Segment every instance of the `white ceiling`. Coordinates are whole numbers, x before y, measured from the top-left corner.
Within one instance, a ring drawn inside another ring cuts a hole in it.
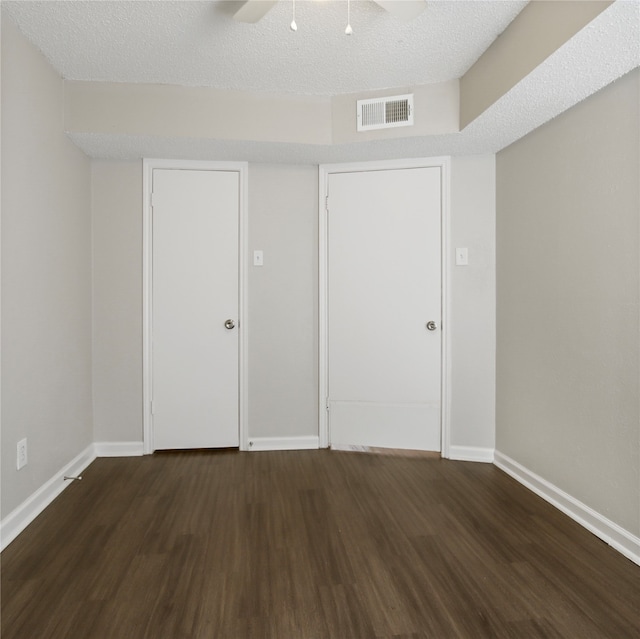
[[[103,0],[34,2],[2,0],[2,8],[65,78],[79,80],[164,83],[280,93],[331,95],[377,89],[427,84],[460,77],[527,3],[502,0],[432,0],[424,13],[414,22],[402,24],[372,2],[352,0],[353,37],[343,35],[346,2],[296,0],[297,34],[289,30],[291,2],[283,0],[257,25],[240,24],[230,19],[239,3],[210,1]],[[233,160],[307,164],[446,155],[464,155],[497,152],[636,67],[640,65],[640,0],[617,0],[460,133],[436,136],[413,137],[331,146],[82,133],[69,135],[90,157],[120,159],[151,157]]]
[[[290,30],[292,1],[282,0],[257,24],[240,23],[231,18],[242,2],[212,0],[190,1],[117,0],[32,2],[23,0],[3,2],[4,9],[11,15],[25,35],[34,42],[64,78],[78,80],[171,84],[292,94],[329,95],[440,82],[461,77],[525,6],[528,0],[470,1],[432,0],[418,18],[405,24],[370,0],[351,0],[352,36],[345,36],[347,1],[296,0],[297,33]]]

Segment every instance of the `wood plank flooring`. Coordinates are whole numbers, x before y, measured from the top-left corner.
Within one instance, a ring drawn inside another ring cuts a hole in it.
[[[426,458],[325,451],[240,453],[227,451],[160,454],[141,458],[97,459],[2,555],[2,639],[319,639],[576,638],[640,638],[640,568],[491,465]]]

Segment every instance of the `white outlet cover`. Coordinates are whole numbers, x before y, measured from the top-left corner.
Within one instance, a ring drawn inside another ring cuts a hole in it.
[[[17,469],[19,470],[27,465],[28,458],[27,457],[27,442],[26,438],[17,442]]]
[[[456,248],[455,254],[456,258],[456,265],[459,266],[468,265],[468,248]]]

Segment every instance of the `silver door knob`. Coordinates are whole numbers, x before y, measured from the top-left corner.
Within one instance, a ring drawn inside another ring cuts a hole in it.
[[[432,321],[430,321],[426,324],[426,328],[430,331],[434,331],[437,329],[437,325],[436,322]]]
[[[227,319],[224,324],[225,328],[230,330],[234,328],[235,326],[235,322],[231,319]]]

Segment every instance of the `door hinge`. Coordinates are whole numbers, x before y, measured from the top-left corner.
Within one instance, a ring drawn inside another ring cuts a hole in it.
[[[150,403],[150,414],[153,415],[154,413],[154,403],[152,400]]]
[[[150,197],[149,204],[151,208],[153,208],[155,204],[156,198],[155,199],[155,194],[153,191],[150,193]]]
[[[326,195],[325,200],[325,209],[328,213],[329,209],[328,205],[329,199],[329,195]]]

